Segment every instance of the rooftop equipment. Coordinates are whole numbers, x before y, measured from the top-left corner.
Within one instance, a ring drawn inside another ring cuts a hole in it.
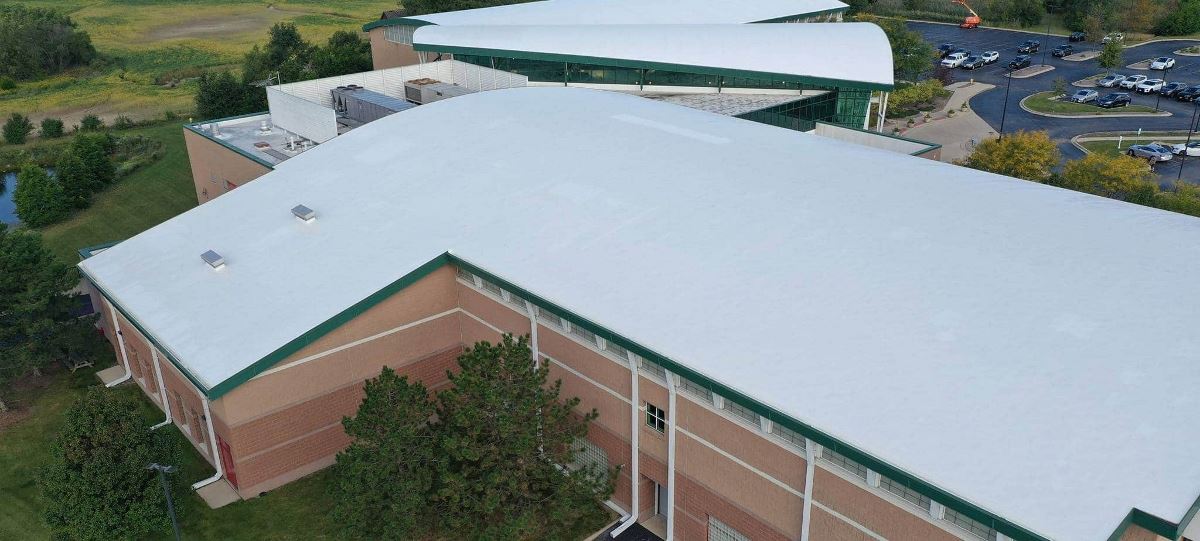
[[[201,254],[201,258],[210,266],[215,269],[222,267],[225,263],[223,257],[213,250],[209,250]]]
[[[414,107],[414,105],[404,100],[369,90],[357,85],[347,85],[330,89],[334,108],[338,115],[364,124],[403,110]]]
[[[296,217],[306,222],[309,222],[315,219],[315,211],[302,204],[292,208],[291,211]]]
[[[467,88],[429,78],[409,80],[405,84],[405,97],[410,101],[420,104],[425,104],[447,98],[469,94],[475,92]]]

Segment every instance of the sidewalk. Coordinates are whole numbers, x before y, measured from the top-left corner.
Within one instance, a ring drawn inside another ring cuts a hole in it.
[[[932,113],[930,121],[922,121],[923,115],[918,115],[918,124],[911,128],[906,128],[907,118],[889,120],[885,125],[885,133],[890,133],[894,127],[900,128],[900,135],[927,142],[941,144],[941,162],[953,162],[963,159],[970,153],[972,140],[977,142],[997,136],[991,127],[969,108],[965,111],[961,110],[963,104],[979,93],[992,89],[994,85],[976,82],[958,82],[946,87],[954,92],[942,109]],[[953,117],[947,116],[950,110],[956,111]]]

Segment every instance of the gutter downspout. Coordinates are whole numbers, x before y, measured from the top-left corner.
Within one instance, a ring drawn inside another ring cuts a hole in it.
[[[160,396],[166,417],[163,421],[151,427],[152,431],[172,423],[172,413],[169,401],[167,397],[166,391],[161,372],[159,357],[156,348],[150,347],[155,370],[155,374]]]
[[[806,468],[805,479],[805,491],[802,518],[802,526],[801,541],[809,541],[809,530],[811,519],[811,506],[813,494],[813,487],[815,475],[816,443],[811,440],[806,440],[805,451]]]
[[[668,438],[667,500],[666,541],[672,541],[674,537],[675,507],[676,488],[675,477],[676,445],[676,424],[677,420],[676,407],[677,398],[676,375],[667,371],[667,385],[669,393],[668,418],[669,431]]]
[[[202,395],[204,415],[208,432],[211,451],[211,456],[213,459],[216,470],[213,476],[198,482],[192,485],[192,489],[196,490],[219,480],[223,477],[223,471],[222,462],[218,454],[217,439],[213,426],[210,408],[210,401],[207,396]]]
[[[883,126],[886,119],[886,114],[890,100],[890,92],[884,92],[882,98],[882,104],[880,108],[877,124],[878,132],[883,134]]]
[[[536,311],[532,303],[525,301],[526,310],[530,321],[531,327],[530,342],[535,369],[540,368],[540,353],[538,343],[538,321],[536,315]]]
[[[114,324],[114,331],[115,331],[125,371],[124,375],[111,382],[107,383],[105,388],[110,388],[129,380],[133,376],[128,361],[125,344],[121,330],[119,320],[113,304],[109,302],[109,307],[110,315]]]
[[[639,391],[639,379],[638,362],[631,353],[626,353],[631,375],[631,487],[631,511],[618,527],[609,533],[613,539],[637,522],[639,514],[639,437],[640,430],[639,419],[640,406]]]

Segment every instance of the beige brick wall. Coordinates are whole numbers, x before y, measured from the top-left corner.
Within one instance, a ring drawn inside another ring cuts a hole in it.
[[[377,70],[411,65],[419,63],[419,57],[411,46],[390,42],[385,39],[385,28],[381,27],[370,30],[369,35],[373,65],[373,69]]]
[[[271,169],[213,141],[184,128],[184,139],[187,150],[198,203],[202,204],[226,192],[226,181],[240,186],[271,171]]]

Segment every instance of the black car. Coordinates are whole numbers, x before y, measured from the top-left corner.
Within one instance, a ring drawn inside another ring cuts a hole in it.
[[[1200,97],[1200,85],[1194,85],[1178,91],[1174,94],[1174,98],[1180,101],[1193,101],[1198,97]]]
[[[1052,56],[1060,58],[1073,54],[1073,46],[1068,44],[1063,44],[1054,48],[1052,52]]]
[[[1086,32],[1072,32],[1068,38],[1070,42],[1081,42],[1086,41]]]
[[[1110,93],[1100,98],[1096,101],[1096,105],[1100,107],[1107,108],[1121,107],[1128,106],[1131,102],[1131,96],[1127,93]]]
[[[1187,88],[1187,84],[1180,82],[1171,82],[1164,85],[1159,91],[1162,96],[1169,97],[1173,97],[1179,92]]]
[[[1014,70],[1023,68],[1031,66],[1031,57],[1028,55],[1019,55],[1009,62],[1008,67],[1010,70]]]
[[[951,43],[942,43],[938,48],[939,54],[941,58],[944,58],[950,54],[955,51],[956,47]]]
[[[982,57],[973,55],[964,60],[960,66],[962,69],[973,70],[982,67],[986,64]]]
[[[1018,47],[1017,51],[1020,53],[1034,53],[1039,51],[1040,47],[1040,42],[1035,40],[1026,40],[1023,44]]]

